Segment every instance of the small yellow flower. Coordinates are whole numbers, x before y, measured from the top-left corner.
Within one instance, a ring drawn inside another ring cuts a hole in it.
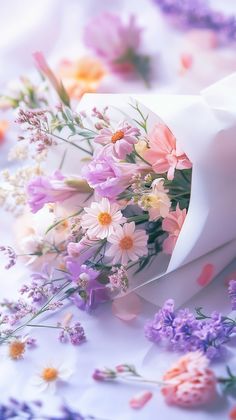
[[[15,340],[8,344],[8,353],[9,357],[13,360],[17,360],[23,358],[26,348],[26,345],[24,341],[16,340]]]

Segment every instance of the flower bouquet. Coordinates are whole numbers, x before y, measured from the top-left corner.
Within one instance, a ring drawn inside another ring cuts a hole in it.
[[[20,217],[21,234],[18,241],[23,255],[37,272],[32,275],[33,281],[21,288],[21,293],[43,307],[60,293],[64,297],[49,307],[53,309],[61,307],[64,298],[68,299],[81,309],[91,310],[99,303],[135,291],[150,301],[158,305],[168,298],[170,286],[177,304],[181,304],[208,284],[235,256],[236,230],[234,223],[236,204],[232,190],[236,180],[234,157],[235,153],[236,115],[231,98],[236,76],[232,76],[205,90],[199,96],[157,95],[112,95],[88,94],[84,96],[76,109],[72,106],[64,88],[50,72],[45,63],[45,72],[60,98],[60,103],[55,106],[48,97],[42,97],[33,92],[29,106],[24,98],[17,104],[18,110],[17,122],[21,125],[25,133],[19,137],[19,145],[12,154],[22,158],[22,153],[34,160],[33,168],[20,169],[14,176],[5,171],[2,192],[3,201],[9,206],[8,200],[15,199],[16,207],[28,205],[32,213]],[[1,247],[10,257],[8,267],[15,263],[16,256],[11,248]]]

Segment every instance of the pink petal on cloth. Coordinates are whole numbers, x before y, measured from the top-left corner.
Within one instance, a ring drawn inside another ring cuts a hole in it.
[[[153,393],[149,391],[144,391],[140,393],[131,398],[129,402],[130,407],[134,409],[139,409],[143,408],[152,397],[153,395]]]
[[[197,279],[197,283],[201,286],[203,287],[208,285],[212,280],[214,276],[214,265],[209,263],[204,266],[201,273]]]
[[[229,282],[232,280],[236,280],[236,271],[234,271],[230,273],[225,277],[224,282],[225,286],[229,287],[227,286],[229,286]]]
[[[135,319],[141,311],[141,299],[135,293],[131,293],[124,296],[118,298],[113,301],[112,306],[112,311],[115,316],[123,321],[131,321]]]

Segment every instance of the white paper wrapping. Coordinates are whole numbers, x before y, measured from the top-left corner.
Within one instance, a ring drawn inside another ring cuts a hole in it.
[[[236,244],[236,131],[236,73],[202,91],[199,95],[145,95],[107,94],[86,94],[80,102],[79,109],[91,114],[91,110],[95,105],[99,110],[109,105],[113,110],[116,118],[125,119],[131,119],[135,114],[129,104],[134,100],[138,102],[144,113],[149,113],[149,129],[161,119],[170,129],[193,164],[192,186],[189,210],[171,258],[162,254],[157,257],[149,267],[137,275],[133,273],[132,287],[150,302],[161,305],[165,299],[171,296],[176,299],[177,305],[181,305],[200,290],[204,286],[197,281],[205,265],[211,263],[214,267],[214,275],[218,274],[235,256]],[[78,153],[76,159],[73,150],[68,150],[64,169],[69,173],[78,171]]]

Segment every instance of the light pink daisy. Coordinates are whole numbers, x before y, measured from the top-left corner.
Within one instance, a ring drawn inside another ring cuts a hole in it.
[[[133,145],[137,143],[138,141],[137,137],[140,133],[139,129],[131,126],[126,123],[122,122],[117,126],[116,130],[111,130],[111,128],[104,128],[100,130],[100,134],[93,139],[97,143],[104,145],[109,145],[113,153],[117,158],[124,159],[128,153],[129,155],[133,150]]]
[[[106,198],[102,198],[101,202],[93,202],[90,207],[87,207],[84,209],[86,213],[82,217],[81,221],[81,225],[83,229],[87,230],[87,235],[91,238],[98,238],[103,239],[114,233],[115,228],[119,227],[120,224],[125,222],[126,218],[122,214],[120,210],[120,206],[116,203],[112,203]]]
[[[187,210],[185,209],[181,210],[179,206],[179,204],[178,203],[175,211],[171,211],[164,219],[162,223],[162,229],[167,232],[168,232],[168,237],[164,240],[163,244],[163,248],[164,252],[168,254],[172,254],[173,251],[177,241],[179,235],[185,220],[187,214]]]
[[[107,256],[112,257],[112,262],[115,264],[120,262],[122,265],[126,265],[130,261],[135,261],[148,253],[147,245],[147,241],[148,237],[144,230],[135,230],[135,222],[130,223],[125,223],[123,227],[117,226],[115,233],[109,236],[108,241],[111,245],[106,254]]]

